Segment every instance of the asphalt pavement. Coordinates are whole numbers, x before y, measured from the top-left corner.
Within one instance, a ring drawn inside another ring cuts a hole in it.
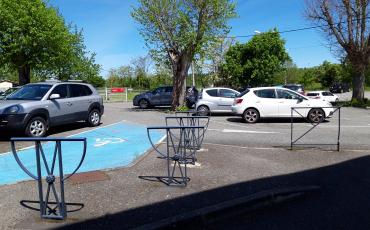
[[[290,119],[274,119],[264,120],[256,124],[245,124],[240,118],[228,114],[212,116],[202,149],[198,156],[198,165],[189,168],[188,172],[191,179],[187,187],[183,188],[168,187],[161,183],[142,180],[137,176],[150,175],[160,175],[164,173],[165,161],[158,159],[155,151],[150,151],[131,166],[114,170],[102,171],[90,180],[76,179],[66,183],[66,197],[68,202],[78,202],[85,203],[83,209],[69,214],[68,220],[63,222],[51,221],[40,221],[38,213],[20,206],[20,200],[37,198],[36,184],[33,180],[10,185],[0,186],[0,229],[45,229],[58,227],[69,229],[125,229],[137,227],[148,229],[156,227],[206,229],[223,229],[231,227],[237,229],[370,229],[370,221],[367,212],[370,207],[370,202],[368,198],[370,178],[369,158],[370,150],[370,110],[350,108],[341,108],[340,151],[335,151],[338,138],[339,113],[318,126],[296,143],[312,145],[290,150],[291,130]],[[132,107],[130,103],[108,103],[103,120],[103,126],[124,120],[128,122],[149,126],[156,125],[164,125],[164,117],[170,115],[166,109],[140,110]],[[91,129],[82,123],[51,129],[51,136],[68,136]],[[293,138],[297,138],[311,128],[311,124],[295,119],[293,126]],[[9,151],[9,143],[5,141],[0,144],[0,152]],[[281,196],[282,192],[290,194],[297,189],[302,192],[296,192],[291,196]],[[237,209],[227,205],[233,202],[239,205]],[[202,214],[200,219],[194,213]]]

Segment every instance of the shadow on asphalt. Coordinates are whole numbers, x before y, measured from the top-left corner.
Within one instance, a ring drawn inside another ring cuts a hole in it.
[[[370,157],[359,158],[328,166],[295,173],[243,182],[198,193],[117,213],[109,214],[105,216],[65,226],[59,229],[117,229],[140,228],[145,229],[162,228],[169,229],[173,228],[184,229],[308,229],[370,229],[370,220],[369,216],[370,202],[369,196],[370,184]],[[289,191],[289,188],[315,188],[307,191],[283,196],[277,191]],[[269,191],[263,200],[258,194],[264,191]],[[246,197],[257,199],[245,199]],[[229,208],[226,204],[232,204]]]

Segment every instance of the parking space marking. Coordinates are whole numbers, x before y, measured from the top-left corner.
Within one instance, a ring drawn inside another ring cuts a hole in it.
[[[136,124],[130,124],[127,122],[116,123],[82,132],[69,136],[85,137],[87,140],[87,152],[84,162],[78,172],[85,172],[99,170],[104,170],[121,167],[127,167],[151,148],[151,145],[147,137],[147,130],[145,126]],[[17,164],[12,154],[10,152],[0,155],[0,185],[13,183],[24,180],[30,180],[29,176],[24,173]],[[83,147],[81,143],[62,143],[63,161],[63,170],[67,173],[72,172],[76,167],[81,156]],[[31,172],[36,173],[36,163],[34,147],[30,147],[18,151],[21,160]],[[54,144],[45,142],[43,146],[47,161],[51,162],[52,154],[54,150]],[[160,143],[163,139],[164,133],[156,131],[150,134],[154,143]],[[45,169],[42,175],[46,175]],[[56,173],[58,170],[56,165]]]
[[[226,133],[245,133],[262,134],[275,134],[280,132],[259,131],[247,130],[242,130],[238,129],[240,130],[228,129],[208,129],[208,130],[221,132]]]

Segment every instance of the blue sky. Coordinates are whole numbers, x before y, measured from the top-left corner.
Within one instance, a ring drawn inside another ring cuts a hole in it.
[[[137,25],[130,16],[131,6],[139,4],[135,0],[50,0],[51,4],[59,9],[67,23],[72,23],[83,29],[83,33],[85,38],[85,43],[88,50],[97,54],[96,59],[97,63],[102,65],[103,70],[101,75],[106,76],[108,69],[131,63],[130,62],[133,58],[147,54],[145,43],[138,32]],[[280,31],[306,27],[312,25],[303,17],[304,5],[304,0],[238,0],[237,11],[239,17],[231,20],[229,23],[232,28],[228,36],[251,35],[257,30],[263,32],[276,27]],[[286,47],[294,62],[300,67],[309,67],[321,64],[325,60],[333,62],[339,62],[326,46],[326,41],[324,36],[318,30],[306,30],[297,32],[285,33],[281,35],[286,41]],[[251,38],[238,38],[239,41],[244,42]]]

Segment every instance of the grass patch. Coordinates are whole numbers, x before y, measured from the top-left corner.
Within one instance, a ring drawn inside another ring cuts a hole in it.
[[[370,107],[370,100],[367,98],[365,98],[365,99],[361,101],[362,100],[353,99],[350,101],[342,101],[337,103],[337,106],[348,107],[352,107],[363,108]]]

